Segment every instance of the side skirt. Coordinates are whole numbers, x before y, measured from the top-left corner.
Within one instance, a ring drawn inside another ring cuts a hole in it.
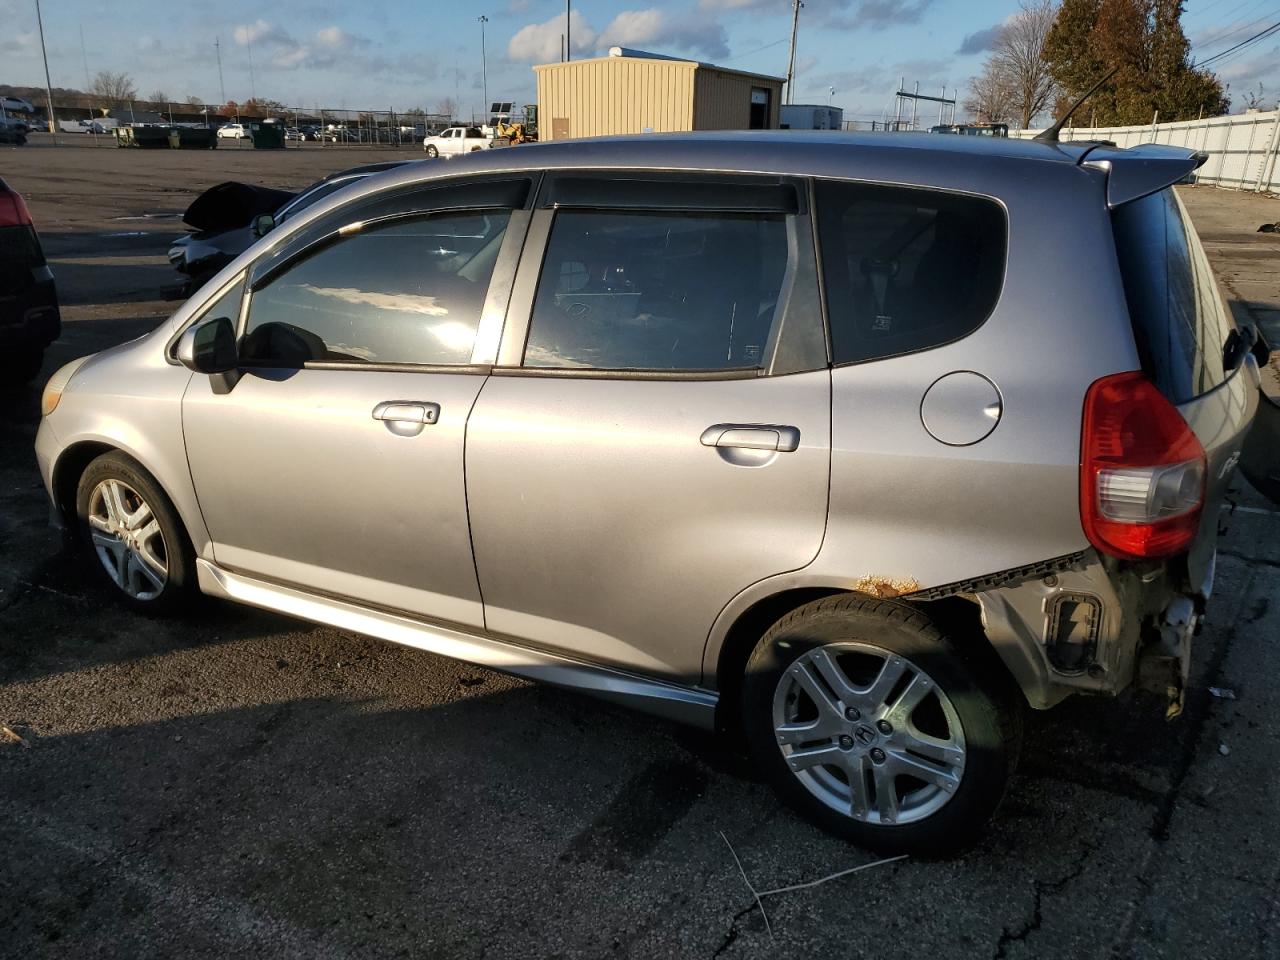
[[[557,686],[577,690],[668,719],[713,730],[718,696],[713,692],[671,684],[517,645],[503,640],[375,610],[233,573],[197,558],[198,582],[203,593],[386,640]]]

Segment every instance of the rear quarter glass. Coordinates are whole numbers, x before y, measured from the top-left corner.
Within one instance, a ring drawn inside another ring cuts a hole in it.
[[[1170,401],[1179,405],[1209,392],[1225,381],[1230,372],[1224,365],[1223,348],[1234,323],[1220,292],[1193,224],[1175,190],[1171,187],[1119,207],[1112,216],[1115,241],[1134,335],[1143,370]]]
[[[996,201],[981,197],[934,190],[821,180],[817,185],[817,210],[834,361],[838,364],[863,362],[926,350],[966,337],[984,323],[1000,298],[1005,272],[1008,227],[1004,210]]]

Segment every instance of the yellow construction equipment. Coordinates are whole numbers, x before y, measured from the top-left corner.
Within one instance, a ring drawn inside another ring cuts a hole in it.
[[[536,140],[536,137],[527,132],[525,124],[521,122],[505,123],[500,121],[496,126],[496,135],[500,138],[508,139],[511,145],[516,145]]]

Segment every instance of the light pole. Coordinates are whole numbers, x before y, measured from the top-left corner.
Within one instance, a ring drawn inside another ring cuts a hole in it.
[[[488,20],[487,16],[482,15],[478,17],[481,31],[482,61],[482,82],[484,102],[484,110],[487,117],[489,108],[489,103],[487,95],[487,66],[486,62],[484,28]]]
[[[564,49],[564,58],[566,62],[571,61],[572,57],[571,48],[571,0],[566,0],[565,48]]]
[[[46,77],[46,87],[49,129],[54,145],[57,145],[57,123],[54,111],[51,88],[51,83],[44,37],[40,4],[40,0],[35,0],[35,5],[45,73]]]

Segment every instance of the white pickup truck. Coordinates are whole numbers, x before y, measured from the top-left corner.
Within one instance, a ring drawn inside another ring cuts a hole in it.
[[[433,158],[441,156],[454,156],[485,149],[509,146],[509,142],[504,138],[489,137],[478,127],[457,126],[448,128],[436,135],[425,137],[423,141],[424,149],[428,157]]]

